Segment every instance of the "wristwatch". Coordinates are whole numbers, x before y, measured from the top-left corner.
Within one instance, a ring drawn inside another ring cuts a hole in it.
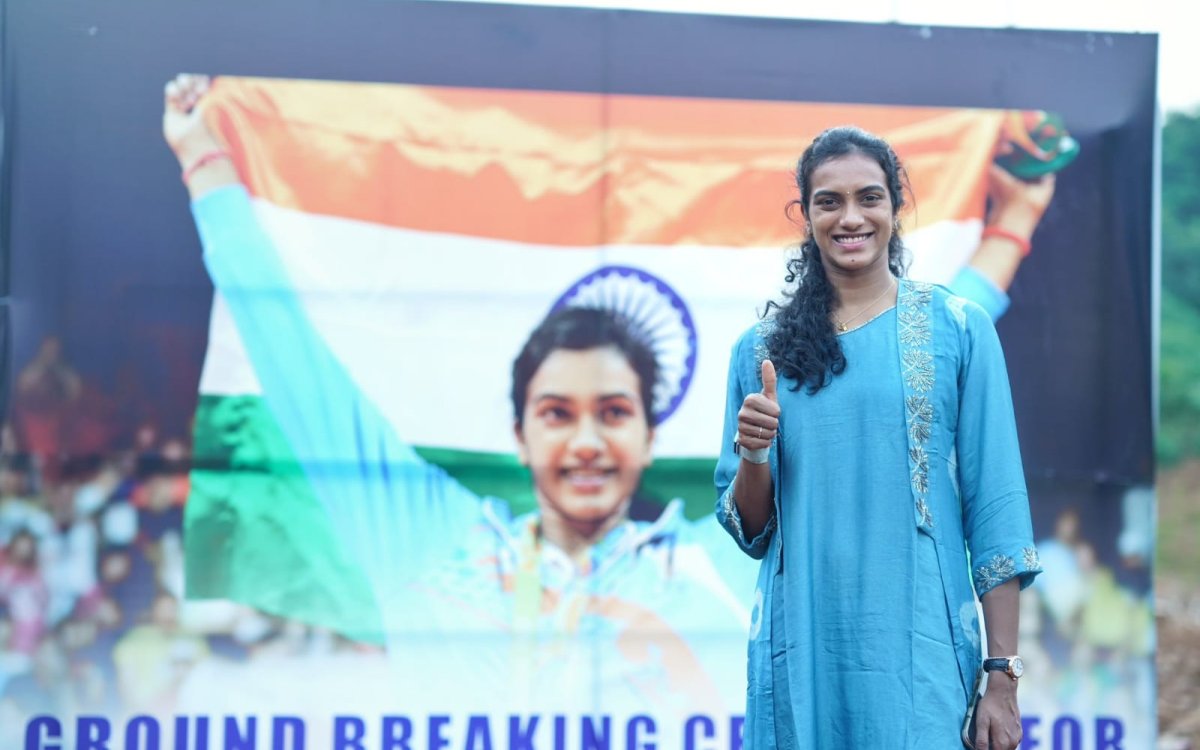
[[[1007,674],[1011,679],[1016,680],[1022,676],[1024,671],[1023,661],[1021,657],[1015,655],[1008,657],[1001,657],[985,659],[983,663],[983,669],[985,672],[996,671],[1001,671]]]
[[[749,449],[741,445],[736,437],[733,444],[734,452],[743,459],[751,463],[758,464],[766,464],[769,460],[769,448],[753,449]]]

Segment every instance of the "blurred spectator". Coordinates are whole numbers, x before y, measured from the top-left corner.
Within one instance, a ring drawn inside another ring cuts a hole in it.
[[[103,590],[116,601],[127,616],[123,617],[122,626],[126,627],[150,609],[157,593],[156,574],[153,565],[136,545],[107,549],[100,560],[99,575]]]
[[[106,710],[119,711],[120,707],[114,689],[117,683],[117,674],[114,659],[114,649],[123,632],[122,628],[123,618],[119,605],[111,598],[103,597],[87,603],[60,627],[60,641],[70,660],[70,674],[77,700],[83,709],[101,711]]]
[[[52,531],[53,521],[49,514],[45,511],[39,499],[31,492],[30,463],[27,456],[5,455],[0,457],[0,548],[5,547],[19,530],[26,529],[38,537],[44,536]]]
[[[96,586],[96,555],[98,544],[98,531],[90,516],[80,516],[76,510],[76,498],[79,484],[73,477],[47,487],[47,500],[54,523],[51,530],[40,538],[40,555],[43,572],[50,590],[49,622],[53,626],[62,621],[75,607],[79,599],[89,594]]]
[[[64,451],[64,433],[73,411],[83,392],[82,377],[64,360],[62,344],[58,337],[52,335],[44,338],[34,359],[22,369],[17,379],[14,410],[22,443],[35,455],[59,457]]]
[[[34,653],[46,627],[46,617],[50,594],[38,563],[37,540],[27,529],[16,533],[0,555],[0,603],[6,607],[13,631],[8,638],[7,649],[24,654]]]
[[[67,361],[61,340],[56,335],[48,335],[43,340],[36,355],[21,371],[16,379],[13,406],[17,440],[38,463],[43,479],[50,481],[58,477],[64,460],[70,457],[97,456],[109,449],[115,425],[112,401],[105,393],[84,379]]]
[[[173,709],[175,693],[192,667],[209,656],[209,647],[203,638],[185,631],[179,627],[178,604],[169,594],[160,594],[154,601],[149,621],[132,629],[121,638],[116,645],[113,656],[117,671],[118,688],[123,707],[129,711],[165,712]]]
[[[5,649],[19,654],[32,655],[37,649],[46,629],[50,593],[39,566],[38,545],[36,537],[27,530],[21,530],[14,535],[9,543],[0,554],[0,602],[7,610],[11,629]]]

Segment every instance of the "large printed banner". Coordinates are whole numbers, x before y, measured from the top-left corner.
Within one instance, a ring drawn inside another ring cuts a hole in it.
[[[929,203],[908,227],[915,275],[947,283],[966,265],[981,236],[985,175],[1004,120],[1001,112],[791,104],[225,79],[212,92],[212,118],[232,143],[259,215],[305,303],[317,334],[328,343],[359,389],[404,440],[483,497],[501,497],[519,513],[536,509],[534,485],[518,466],[511,399],[513,361],[546,313],[564,305],[597,306],[624,313],[654,339],[662,375],[655,387],[654,460],[642,489],[662,503],[680,496],[693,517],[712,512],[712,477],[730,346],[781,287],[786,249],[798,233],[783,211],[794,190],[789,174],[798,147],[830,123],[857,122],[892,137]],[[256,445],[277,432],[241,337],[218,291],[201,389],[200,435],[221,436],[210,450],[239,461],[231,434]],[[344,630],[366,622],[361,610],[325,606],[307,583],[297,601],[286,600],[295,571],[280,567],[278,582],[234,558],[212,559],[209,545],[199,543],[192,580],[205,596],[243,587],[255,603],[299,613]],[[241,524],[258,511],[228,484],[231,475],[224,468],[194,475],[190,533],[221,538],[270,527]],[[288,524],[298,553],[323,569],[342,555],[310,540],[328,525],[322,511],[310,529]],[[397,528],[383,534],[403,547]]]
[[[271,77],[217,76],[201,107],[242,178],[191,206],[166,170],[144,169],[146,204],[176,206],[155,242],[161,277],[124,255],[101,267],[83,242],[45,258],[47,216],[89,224],[30,178],[32,211],[14,223],[14,288],[88,299],[97,289],[144,289],[108,329],[94,316],[41,307],[16,333],[12,407],[0,478],[0,748],[470,748],[741,748],[748,634],[763,617],[753,590],[758,563],[744,556],[711,516],[730,348],[784,288],[785,263],[802,234],[792,173],[799,153],[823,128],[852,123],[885,137],[906,165],[915,205],[901,216],[912,278],[942,284],[984,306],[997,321],[1008,359],[1044,574],[1022,596],[1024,748],[1151,748],[1154,740],[1153,624],[1148,568],[1153,552],[1149,416],[1149,131],[1136,96],[1118,114],[1069,99],[998,97],[994,107],[913,93],[913,104],[865,83],[812,97],[678,85],[668,61],[662,86],[472,85],[461,76],[317,75],[307,64]],[[807,28],[842,36],[848,50],[877,28],[764,22],[757,62],[778,76],[796,75],[772,32]],[[1026,255],[1018,243],[984,243],[984,224],[1024,201],[1045,210]],[[481,35],[512,33],[514,21],[413,10],[434,35],[448,17]],[[129,238],[147,221],[134,202],[96,196],[133,226],[110,231]],[[575,11],[525,9],[528,33],[547,33]],[[161,144],[131,141],[127,153],[168,158]],[[148,51],[171,72],[196,61]],[[1153,56],[1132,47],[1125,67],[1153,66]],[[632,14],[632,29],[655,30],[660,16]],[[563,520],[582,518],[604,533],[580,534]],[[53,278],[78,258],[78,277]]]

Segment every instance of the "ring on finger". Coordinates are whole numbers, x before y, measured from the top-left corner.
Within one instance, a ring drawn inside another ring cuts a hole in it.
[[[757,437],[761,439],[763,434],[763,427],[760,425],[758,428],[758,433]]]

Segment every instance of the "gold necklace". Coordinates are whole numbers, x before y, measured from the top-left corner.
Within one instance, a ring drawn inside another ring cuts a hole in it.
[[[848,324],[860,317],[869,309],[893,289],[893,283],[889,283],[886,289],[869,303],[863,307],[853,316],[847,319],[837,321],[837,327],[839,332],[843,333],[848,330]]]

